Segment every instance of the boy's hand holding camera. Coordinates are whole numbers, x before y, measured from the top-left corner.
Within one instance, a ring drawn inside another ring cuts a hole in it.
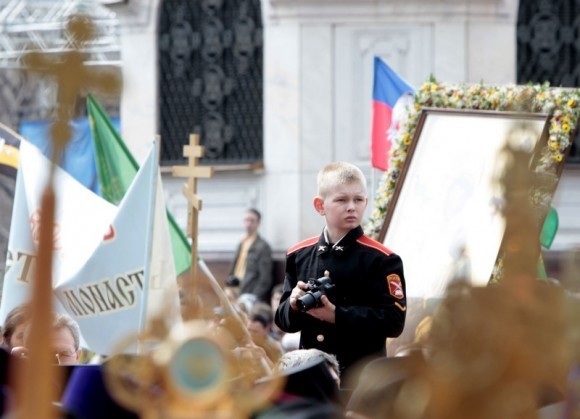
[[[305,312],[313,317],[326,322],[334,324],[335,322],[335,314],[336,306],[332,303],[330,301],[326,295],[320,295],[320,302],[321,305],[310,309]],[[302,281],[298,281],[296,286],[292,291],[290,297],[290,305],[293,311],[302,311],[297,304],[298,300],[305,295],[310,288],[308,284]]]

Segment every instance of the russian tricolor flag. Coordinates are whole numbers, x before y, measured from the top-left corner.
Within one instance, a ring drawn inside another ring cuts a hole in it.
[[[393,111],[397,103],[405,94],[409,93],[413,94],[415,90],[405,81],[401,78],[386,64],[378,57],[375,56],[374,61],[373,104],[373,115],[371,145],[371,162],[373,167],[381,170],[386,171],[388,167],[388,160],[391,143],[390,132],[392,128],[399,129],[395,126],[391,127],[393,120]]]

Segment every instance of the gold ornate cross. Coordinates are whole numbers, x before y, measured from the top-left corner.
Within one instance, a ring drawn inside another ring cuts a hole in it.
[[[189,144],[184,146],[184,156],[188,158],[188,166],[173,166],[172,171],[173,176],[188,178],[188,182],[183,185],[183,193],[188,202],[188,220],[187,233],[192,241],[192,249],[190,279],[187,284],[183,284],[188,292],[191,303],[189,307],[188,317],[196,317],[198,305],[197,285],[196,283],[198,259],[198,215],[202,208],[202,200],[197,194],[197,178],[209,178],[213,176],[214,171],[212,167],[198,165],[200,159],[204,153],[204,148],[199,145],[200,139],[198,134],[191,134],[189,138]]]
[[[47,75],[55,79],[58,86],[57,96],[56,117],[55,121],[51,128],[51,133],[54,146],[53,153],[53,161],[57,162],[60,153],[70,139],[69,120],[74,117],[78,97],[81,93],[89,88],[107,94],[116,94],[121,87],[120,78],[117,73],[100,69],[89,68],[84,62],[86,57],[81,48],[96,35],[96,27],[88,16],[74,15],[67,20],[66,28],[72,39],[72,49],[52,56],[40,51],[31,51],[23,56],[23,63],[29,71]]]
[[[54,167],[49,174],[49,178],[42,197],[40,235],[37,258],[37,267],[30,303],[31,315],[29,347],[29,361],[24,364],[21,371],[17,388],[19,405],[18,409],[20,417],[53,418],[53,409],[49,409],[55,398],[53,392],[56,387],[50,383],[61,382],[53,365],[55,359],[47,350],[52,345],[52,263],[55,210],[55,193],[53,183]],[[77,99],[82,90],[90,87],[109,93],[117,91],[120,85],[118,77],[112,73],[105,74],[100,70],[94,70],[87,68],[84,62],[84,55],[80,50],[84,43],[95,36],[95,27],[89,17],[76,15],[68,19],[66,27],[73,40],[72,50],[51,56],[38,51],[28,52],[23,58],[23,63],[28,71],[47,75],[55,79],[58,86],[56,113],[56,119],[51,129],[51,134],[53,143],[52,160],[57,163],[61,153],[70,138],[69,120],[74,116]]]

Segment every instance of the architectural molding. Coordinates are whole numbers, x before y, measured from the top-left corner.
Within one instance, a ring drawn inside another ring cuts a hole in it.
[[[125,32],[139,32],[143,30],[155,30],[159,5],[162,0],[126,0],[123,2],[106,5],[107,7],[116,14],[122,25],[122,30]]]
[[[326,21],[339,22],[359,20],[364,21],[375,21],[379,20],[424,22],[439,19],[457,20],[472,19],[504,20],[514,22],[517,11],[518,0],[408,0],[404,1],[396,0],[269,0],[269,6],[265,17],[273,21],[283,20],[306,21]]]

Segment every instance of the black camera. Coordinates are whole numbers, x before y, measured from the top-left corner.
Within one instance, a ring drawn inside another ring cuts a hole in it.
[[[225,285],[229,287],[236,287],[240,286],[240,282],[241,282],[237,277],[233,276],[229,276],[225,282]]]
[[[320,307],[323,305],[321,301],[322,294],[330,298],[334,291],[335,286],[332,282],[331,277],[325,276],[320,278],[308,280],[308,291],[301,297],[297,299],[296,304],[300,311],[305,312],[313,308]]]

